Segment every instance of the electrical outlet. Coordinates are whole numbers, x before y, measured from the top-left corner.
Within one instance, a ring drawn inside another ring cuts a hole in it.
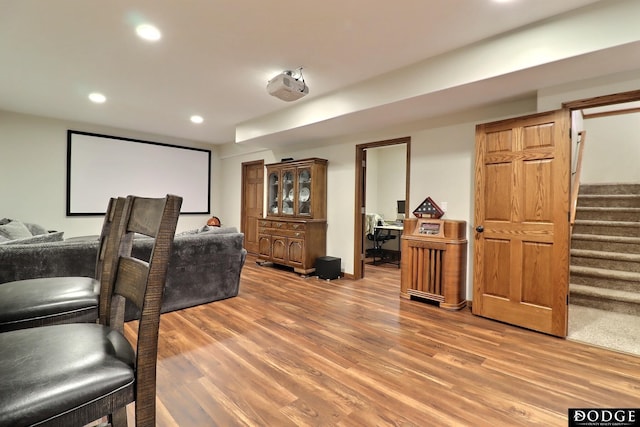
[[[446,212],[447,211],[448,203],[448,202],[444,201],[446,202],[441,202],[439,205],[442,210],[442,211]]]

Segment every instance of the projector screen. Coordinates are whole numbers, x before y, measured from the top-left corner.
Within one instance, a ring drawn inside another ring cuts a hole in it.
[[[68,130],[67,135],[67,216],[86,215],[104,215],[110,197],[133,195],[145,197],[163,197],[167,194],[174,194],[183,197],[181,213],[188,214],[210,214],[211,151],[146,141]]]

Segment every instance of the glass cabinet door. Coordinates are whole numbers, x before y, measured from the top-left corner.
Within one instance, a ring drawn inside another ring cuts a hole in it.
[[[281,211],[283,215],[294,215],[294,199],[295,195],[294,182],[294,170],[283,170],[282,177],[282,211]]]
[[[277,172],[270,172],[268,179],[268,213],[276,216],[279,212],[279,208],[278,204],[279,200],[279,190],[278,192],[279,184],[279,177]]]
[[[298,168],[298,210],[297,214],[303,216],[311,216],[311,204],[312,200],[311,187],[311,169],[307,167]]]

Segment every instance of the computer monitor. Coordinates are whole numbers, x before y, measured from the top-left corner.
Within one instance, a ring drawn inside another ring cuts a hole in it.
[[[399,220],[403,220],[405,217],[405,200],[397,200],[397,219]]]

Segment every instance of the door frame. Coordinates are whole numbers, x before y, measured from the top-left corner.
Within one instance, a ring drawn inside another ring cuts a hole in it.
[[[408,214],[410,182],[411,136],[399,138],[366,143],[356,145],[355,168],[356,174],[355,187],[354,228],[354,279],[360,279],[364,277],[364,217],[366,213],[364,212],[366,196],[366,149],[395,145],[406,144],[406,167],[405,174],[406,178],[405,193],[405,217],[408,218]]]
[[[640,101],[640,90],[634,90],[636,91],[631,91],[601,96],[582,99],[563,103],[561,107],[570,109],[572,111],[587,108],[591,108],[621,103],[629,102]]]

